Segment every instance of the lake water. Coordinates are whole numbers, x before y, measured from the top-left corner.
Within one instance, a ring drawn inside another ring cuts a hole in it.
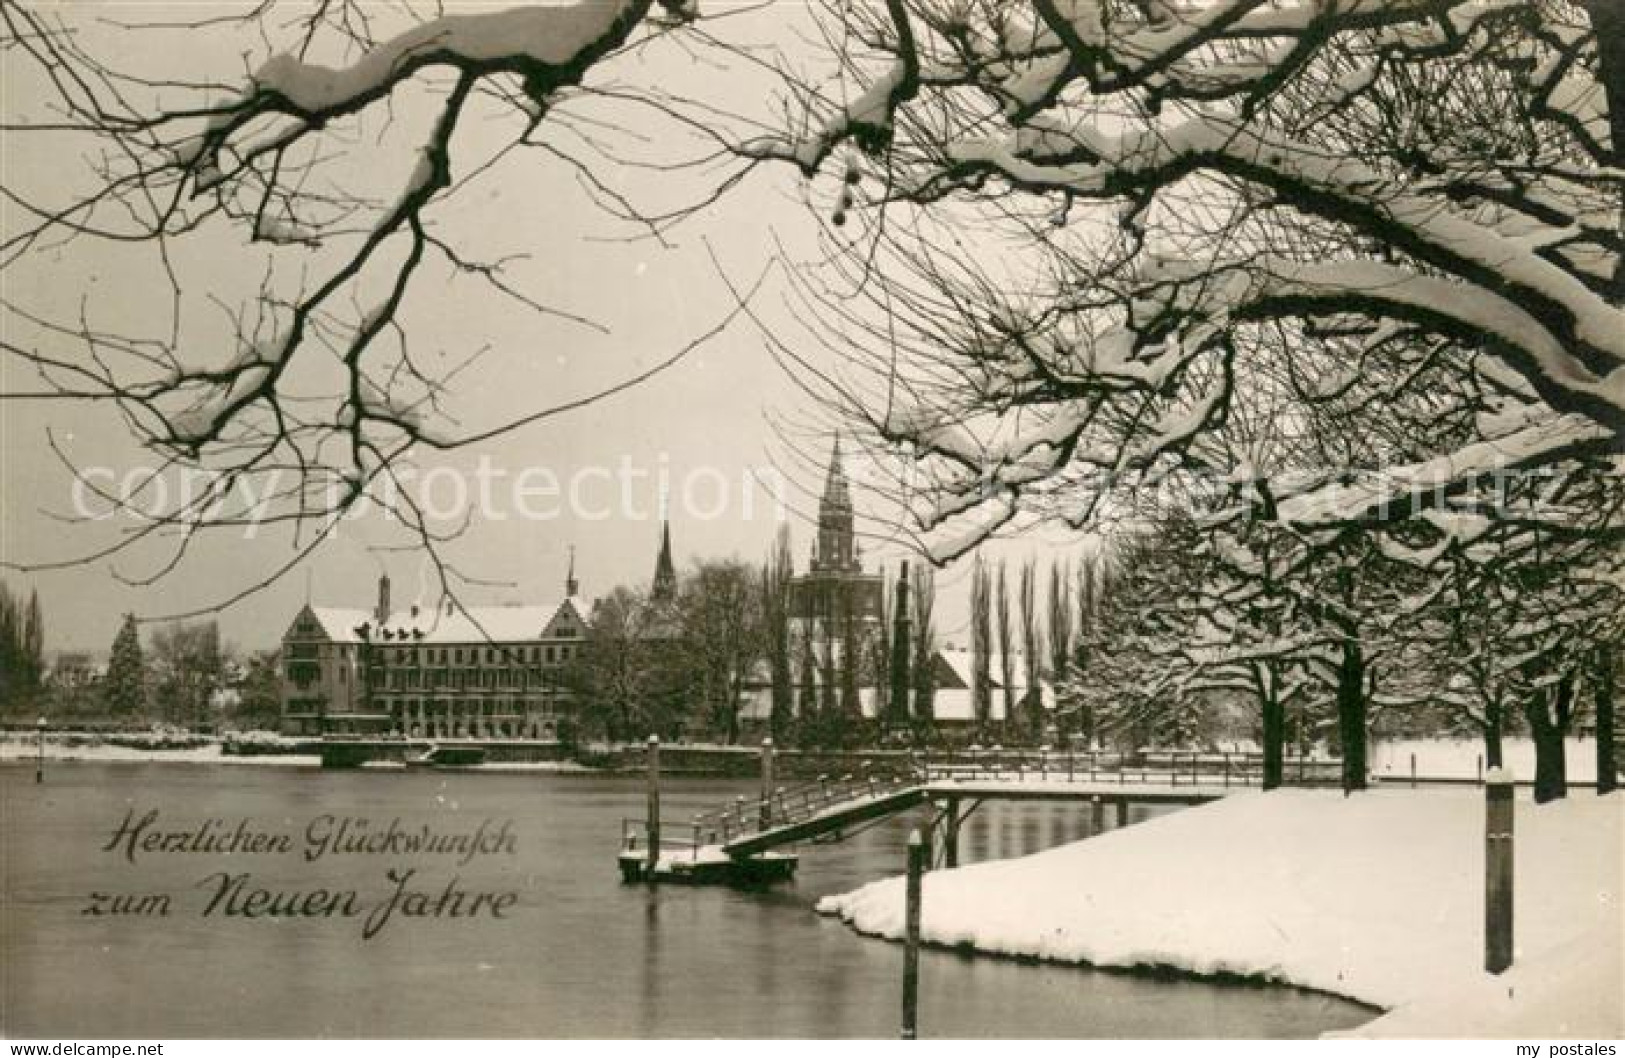
[[[767,892],[622,885],[614,863],[622,817],[642,813],[643,789],[636,778],[395,771],[325,772],[317,769],[226,765],[47,763],[47,783],[35,786],[32,765],[0,765],[0,958],[0,1030],[10,1037],[895,1037],[898,1026],[902,949],[812,913],[818,898],[900,871],[909,819],[886,820],[840,843],[805,847],[796,882]],[[1357,1024],[1373,1015],[1355,1004],[1284,988],[1161,978],[928,951],[921,962],[921,1035],[941,1037],[1300,1037]],[[410,882],[437,896],[454,874],[467,891],[518,894],[502,918],[409,917],[399,910],[364,941],[365,916],[256,917],[202,914],[220,883],[206,877],[248,872],[245,889],[355,891],[362,911],[388,902],[388,869],[417,868]],[[499,849],[458,868],[454,856],[361,853],[304,860],[305,827],[329,814],[450,832],[512,820],[513,855]],[[981,807],[962,833],[962,862],[1026,854],[1087,835],[1088,813],[1081,805],[995,804]],[[290,852],[231,853],[103,849],[125,818],[156,810],[154,829],[195,829],[210,819],[292,839]],[[750,783],[692,780],[668,784],[666,817],[680,818],[752,788]],[[137,897],[121,906],[150,914],[91,915],[92,892]]]

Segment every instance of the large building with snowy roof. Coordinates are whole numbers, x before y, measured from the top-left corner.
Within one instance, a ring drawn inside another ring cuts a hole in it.
[[[479,607],[391,608],[388,576],[382,577],[374,610],[304,605],[283,638],[282,707],[284,733],[295,735],[364,734],[435,738],[555,738],[571,704],[563,673],[585,642],[587,612],[572,571],[563,600],[554,603]]]

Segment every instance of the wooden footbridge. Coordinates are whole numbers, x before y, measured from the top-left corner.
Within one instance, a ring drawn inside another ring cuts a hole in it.
[[[1127,823],[1129,804],[1197,805],[1261,785],[1261,762],[1256,755],[1184,753],[1132,754],[1037,751],[985,751],[938,757],[917,756],[889,772],[872,769],[835,778],[825,777],[790,788],[774,786],[772,744],[763,742],[761,793],[754,799],[742,797],[684,821],[664,820],[660,816],[659,743],[651,738],[648,751],[649,805],[644,819],[624,819],[618,862],[624,881],[761,884],[790,877],[799,859],[785,850],[802,844],[834,841],[866,823],[923,806],[930,810],[924,831],[947,867],[958,866],[959,828],[981,804],[992,800],[1067,801],[1091,805],[1094,833],[1104,829],[1106,807],[1115,807],[1117,826]],[[1336,780],[1339,762],[1297,760],[1296,779],[1305,784]]]

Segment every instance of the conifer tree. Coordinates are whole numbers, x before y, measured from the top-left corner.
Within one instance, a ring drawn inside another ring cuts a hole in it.
[[[127,613],[113,644],[104,689],[105,701],[108,712],[116,718],[140,717],[146,710],[146,677],[144,657],[134,616]]]
[[[935,591],[933,571],[923,563],[915,569],[913,576],[912,624],[910,630],[913,646],[912,679],[914,696],[913,711],[917,742],[928,743],[934,727],[935,677],[936,650],[934,616]]]
[[[0,712],[19,714],[32,711],[39,701],[45,673],[43,650],[43,621],[37,592],[31,593],[26,607],[0,583]]]

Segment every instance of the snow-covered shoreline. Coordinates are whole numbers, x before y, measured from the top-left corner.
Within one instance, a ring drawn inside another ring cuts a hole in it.
[[[930,943],[1001,955],[1120,968],[1157,968],[1276,981],[1339,995],[1386,1010],[1355,1035],[1618,1038],[1625,1033],[1621,876],[1625,869],[1625,797],[1578,790],[1566,801],[1537,807],[1521,792],[1517,809],[1516,960],[1500,977],[1482,973],[1483,795],[1471,789],[1381,789],[1346,798],[1337,792],[1298,790],[1243,794],[1031,856],[931,873],[924,881],[922,936]],[[894,877],[820,902],[820,912],[839,915],[862,933],[897,939],[903,931],[902,881]]]
[[[47,762],[143,763],[248,765],[320,768],[321,758],[319,754],[270,753],[227,754],[218,742],[186,748],[145,748],[88,741],[69,744],[47,738],[44,756]],[[467,770],[498,773],[597,773],[592,769],[571,761],[545,761],[541,762],[488,762]],[[30,763],[38,758],[38,743],[30,737],[0,738],[0,764]],[[404,770],[405,765],[380,762],[367,770]]]
[[[281,766],[320,767],[321,757],[314,754],[256,754],[240,755],[223,753],[219,743],[180,748],[147,748],[87,741],[69,745],[48,738],[43,749],[46,762],[195,763],[244,764]],[[37,759],[39,748],[33,739],[8,739],[0,739],[0,762],[27,762]]]

